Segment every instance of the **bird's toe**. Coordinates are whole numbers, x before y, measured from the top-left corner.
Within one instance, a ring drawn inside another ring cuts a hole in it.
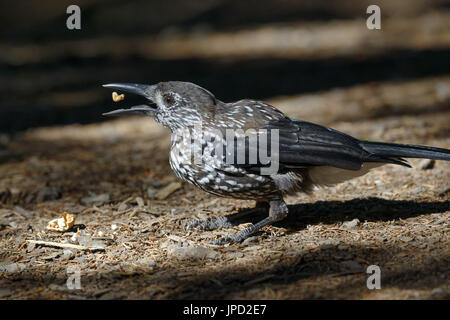
[[[235,242],[232,237],[226,236],[213,241],[209,242],[209,244],[214,245],[223,245],[228,243],[232,243]]]

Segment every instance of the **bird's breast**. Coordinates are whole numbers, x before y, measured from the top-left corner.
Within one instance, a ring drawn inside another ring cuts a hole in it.
[[[215,148],[217,144],[201,138],[196,142],[186,137],[177,136],[172,138],[172,142],[169,161],[172,169],[178,177],[188,182],[193,184],[207,192],[220,196],[230,197],[244,199],[258,199],[271,196],[276,191],[272,179],[268,176],[259,175],[225,162],[223,156],[218,156]]]

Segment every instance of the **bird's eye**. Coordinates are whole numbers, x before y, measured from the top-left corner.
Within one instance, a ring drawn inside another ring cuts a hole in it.
[[[164,98],[165,103],[168,105],[173,105],[175,101],[173,97],[170,95],[165,95]]]

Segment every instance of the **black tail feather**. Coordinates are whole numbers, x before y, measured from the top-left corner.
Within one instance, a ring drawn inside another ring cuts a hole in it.
[[[450,161],[450,150],[446,149],[426,146],[412,145],[406,145],[390,143],[375,142],[361,141],[361,147],[363,148],[374,156],[398,160],[401,161],[400,157],[401,158],[420,158],[440,160],[445,160]]]

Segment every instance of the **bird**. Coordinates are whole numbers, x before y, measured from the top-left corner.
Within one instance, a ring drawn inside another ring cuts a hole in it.
[[[152,117],[159,123],[171,130],[171,142],[169,162],[172,169],[178,177],[198,187],[206,192],[217,196],[257,201],[255,208],[269,210],[265,218],[234,234],[217,239],[210,243],[217,245],[241,242],[263,228],[285,218],[288,213],[288,208],[283,198],[288,195],[309,194],[319,187],[332,186],[368,173],[371,169],[388,164],[410,167],[406,158],[420,158],[450,161],[450,150],[436,147],[367,141],[360,140],[342,132],[314,123],[290,118],[275,107],[263,101],[247,99],[227,103],[217,99],[213,93],[194,83],[178,81],[168,81],[151,85],[132,83],[110,83],[102,86],[143,97],[144,103],[130,108],[113,110],[102,115],[141,114]],[[225,215],[213,220],[194,220],[187,224],[187,228],[199,228],[204,231],[233,226],[230,216]],[[269,163],[264,154],[271,154]],[[193,162],[193,154],[198,156]],[[267,134],[264,141],[262,133]]]

